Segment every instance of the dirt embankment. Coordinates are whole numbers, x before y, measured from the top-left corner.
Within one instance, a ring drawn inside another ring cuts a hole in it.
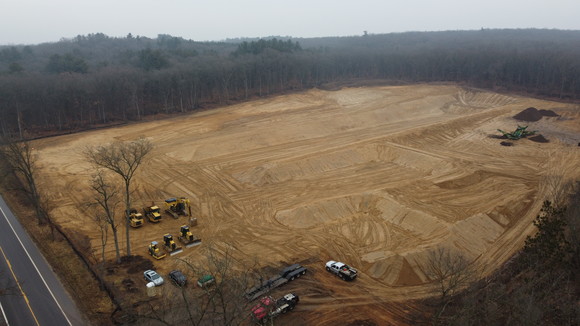
[[[420,85],[384,87],[348,88],[333,92],[318,90],[255,101],[171,119],[39,140],[35,143],[42,168],[40,187],[53,195],[59,204],[52,213],[64,228],[90,236],[94,249],[99,247],[99,235],[85,207],[91,196],[88,186],[92,169],[80,154],[84,147],[146,136],[154,143],[155,149],[136,177],[133,195],[136,208],[176,196],[188,197],[200,225],[193,228],[194,234],[217,247],[234,246],[237,261],[258,261],[260,266],[281,266],[287,263],[308,260],[310,273],[281,292],[291,290],[301,295],[301,303],[292,317],[322,325],[359,320],[377,324],[403,320],[412,308],[390,303],[427,296],[430,292],[424,265],[430,252],[443,247],[473,260],[489,273],[522,246],[523,239],[533,230],[531,222],[537,213],[543,199],[550,194],[551,177],[568,180],[580,177],[576,163],[580,157],[579,148],[568,143],[580,140],[579,111],[571,105],[444,86]],[[525,141],[510,147],[502,146],[489,135],[517,124],[514,115],[531,106],[555,111],[561,118],[532,121],[529,129],[538,129],[551,141],[547,143]],[[149,241],[160,241],[164,233],[176,233],[187,220],[166,218],[161,223],[131,230],[133,251],[144,256]],[[324,262],[330,259],[345,261],[361,270],[361,277],[354,283],[342,283],[323,270]],[[174,256],[154,263],[157,270],[165,275],[179,263]],[[199,260],[205,250],[203,245],[186,251],[177,258]],[[113,248],[109,245],[107,253],[112,258]]]

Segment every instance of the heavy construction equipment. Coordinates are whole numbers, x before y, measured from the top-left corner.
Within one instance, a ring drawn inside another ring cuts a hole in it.
[[[185,244],[186,248],[192,247],[201,244],[201,239],[196,238],[190,231],[189,226],[185,225],[182,225],[180,229],[180,234],[178,238],[181,242]]]
[[[153,223],[157,223],[161,221],[162,217],[160,213],[160,208],[155,205],[151,205],[153,206],[144,207],[143,210],[145,215],[149,220],[149,221]]]
[[[288,293],[278,300],[274,300],[271,296],[267,296],[260,299],[259,303],[251,309],[252,313],[252,317],[254,321],[261,324],[265,324],[269,320],[273,319],[279,315],[287,312],[293,310],[299,301],[299,297],[293,293]]]
[[[351,267],[344,263],[330,260],[326,264],[326,270],[336,275],[342,279],[345,280],[350,281],[354,280],[357,276],[357,270]]]
[[[500,132],[507,138],[511,140],[518,140],[522,138],[524,138],[531,135],[533,135],[538,131],[528,131],[526,130],[528,126],[520,126],[518,125],[516,130],[513,132],[506,132],[500,129],[496,129]]]
[[[166,255],[163,251],[162,253],[161,249],[160,249],[157,241],[152,241],[149,246],[148,249],[150,255],[156,259],[161,259],[165,257],[166,257]]]
[[[173,236],[170,234],[165,234],[163,237],[164,244],[165,248],[170,254],[170,255],[174,255],[182,252],[183,251],[181,247],[177,245],[173,239]]]
[[[135,208],[131,208],[130,211],[129,219],[130,221],[130,226],[134,228],[137,228],[142,226],[144,221],[143,216],[140,212],[139,214]]]
[[[191,208],[189,199],[183,197],[178,198],[170,198],[165,200],[165,212],[172,216],[173,218],[177,219],[181,215],[187,216],[191,216]]]

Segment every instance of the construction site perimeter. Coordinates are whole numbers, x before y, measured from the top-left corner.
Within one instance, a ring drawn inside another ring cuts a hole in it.
[[[490,273],[521,248],[526,237],[534,231],[532,223],[543,202],[560,184],[580,178],[580,108],[574,105],[463,88],[451,84],[348,88],[335,91],[311,90],[303,93],[279,96],[161,120],[37,140],[33,142],[40,169],[39,186],[57,205],[51,212],[54,219],[63,229],[88,235],[94,248],[100,247],[100,234],[85,205],[92,200],[90,184],[94,170],[82,154],[86,147],[147,137],[155,147],[133,180],[133,206],[140,208],[174,197],[188,197],[197,224],[190,229],[204,243],[154,263],[157,271],[165,275],[177,266],[176,257],[194,261],[202,257],[209,244],[221,251],[228,247],[237,261],[277,267],[299,262],[309,269],[310,276],[294,283],[292,290],[299,294],[301,303],[293,313],[312,324],[326,324],[332,321],[355,321],[375,311],[379,325],[406,311],[390,311],[386,303],[426,297],[430,292],[424,266],[429,253],[442,247],[455,251],[482,266],[484,275]],[[147,246],[169,232],[177,236],[180,226],[189,222],[186,217],[171,218],[167,214],[159,224],[147,223],[130,231],[133,254],[147,256]],[[517,140],[513,146],[500,146],[497,129],[511,130],[524,123],[550,141]],[[323,270],[327,260],[344,261],[360,270],[356,284],[341,282]],[[530,107],[555,111],[557,115],[530,122],[514,121],[513,116]],[[115,257],[112,244],[107,249],[108,258]]]

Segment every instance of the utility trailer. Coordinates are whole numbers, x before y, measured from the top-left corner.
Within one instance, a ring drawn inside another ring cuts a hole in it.
[[[307,269],[299,264],[294,264],[285,268],[277,275],[271,278],[252,288],[246,292],[245,297],[247,300],[252,301],[265,294],[269,292],[273,289],[281,286],[305,274]]]

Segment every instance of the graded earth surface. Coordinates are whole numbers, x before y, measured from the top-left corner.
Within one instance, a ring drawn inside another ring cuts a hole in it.
[[[162,206],[165,198],[187,196],[199,224],[190,229],[203,243],[174,256],[153,263],[165,275],[181,263],[177,258],[194,261],[201,258],[207,248],[230,249],[239,266],[271,267],[277,269],[298,262],[310,269],[306,276],[274,292],[275,297],[291,290],[301,296],[301,303],[293,313],[296,318],[315,324],[368,319],[380,325],[394,322],[394,317],[408,313],[399,306],[390,308],[388,303],[427,296],[431,291],[424,268],[429,253],[442,247],[475,261],[484,276],[496,269],[522,246],[526,236],[535,231],[532,223],[544,200],[551,197],[556,186],[580,177],[580,111],[579,106],[445,85],[419,85],[411,86],[346,88],[336,91],[313,90],[302,93],[273,97],[167,119],[38,140],[34,142],[40,166],[40,187],[56,203],[51,215],[65,230],[87,234],[98,252],[101,236],[86,205],[93,200],[89,182],[94,170],[81,153],[89,146],[147,137],[155,147],[134,178],[133,206],[141,208],[152,203]],[[130,230],[133,254],[148,256],[146,246],[153,240],[161,242],[164,233],[176,235],[188,218],[174,219],[165,214],[162,222]],[[513,146],[501,146],[498,129],[514,131],[519,123],[542,135],[549,142],[536,142],[526,139],[511,141]],[[359,270],[359,279],[346,283],[324,270],[324,263],[330,259],[346,262]],[[546,116],[535,122],[516,121],[513,116],[530,107],[553,111],[559,116]],[[114,253],[111,239],[106,253],[112,258]],[[124,228],[120,228],[120,243],[124,245]]]

